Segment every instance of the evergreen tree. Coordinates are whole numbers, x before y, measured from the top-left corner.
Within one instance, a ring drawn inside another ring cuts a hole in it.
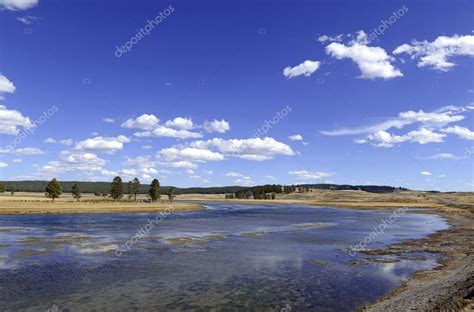
[[[12,184],[10,188],[10,192],[11,196],[13,196],[17,190],[17,188],[16,184]]]
[[[45,192],[46,197],[51,198],[53,201],[54,202],[56,198],[58,198],[62,193],[62,189],[60,184],[55,178],[50,181],[49,182],[46,187],[46,194]]]
[[[0,193],[4,193],[5,191],[5,184],[4,183],[0,183]]]
[[[128,198],[130,201],[133,197],[133,182],[131,181],[129,181],[127,185],[127,190]]]
[[[124,193],[123,184],[121,177],[118,176],[114,178],[112,183],[111,186],[110,194],[114,201],[118,201],[119,200],[123,197]]]
[[[82,196],[79,184],[75,183],[72,187],[71,191],[73,198],[77,200],[78,202]]]
[[[160,191],[160,184],[159,180],[155,179],[151,183],[149,191],[149,196],[152,202],[155,202],[159,200],[161,196]]]
[[[169,190],[168,194],[168,198],[170,202],[171,203],[172,203],[175,197],[175,188],[173,187],[172,186]]]
[[[137,199],[137,194],[139,193],[140,187],[140,182],[138,178],[134,178],[132,182],[132,189],[135,201],[136,203]]]

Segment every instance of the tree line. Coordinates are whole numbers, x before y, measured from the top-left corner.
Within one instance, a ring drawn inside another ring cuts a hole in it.
[[[79,185],[83,193],[90,193],[100,195],[110,195],[110,182],[73,181],[61,181],[61,185],[64,192],[68,193],[72,192],[72,188],[75,184]],[[49,181],[0,181],[0,193],[2,192],[1,185],[3,185],[3,192],[9,192],[13,189],[16,192],[43,192]],[[233,193],[241,189],[245,189],[247,187],[235,186],[227,186],[223,187],[202,187],[180,188],[174,188],[175,195],[188,194],[220,194]],[[148,194],[148,185],[140,184],[138,194]],[[163,194],[169,192],[169,189],[173,186],[161,186],[161,190]],[[124,189],[126,190],[128,185],[127,180],[123,184]]]
[[[124,195],[128,193],[128,199],[137,202],[137,197],[140,193],[141,183],[139,179],[135,178],[127,183],[127,189],[125,194],[125,192],[124,184],[121,178],[117,175],[109,186],[109,196],[115,201],[119,201],[123,199]],[[53,202],[64,192],[60,182],[55,178],[48,182],[45,188],[45,196],[52,199]],[[148,187],[147,196],[150,202],[155,203],[161,199],[161,191],[159,179],[153,179],[151,183]],[[80,183],[75,183],[71,188],[71,195],[76,201],[80,201],[82,194]],[[170,186],[166,195],[167,195],[169,201],[172,203],[176,195],[175,188]]]

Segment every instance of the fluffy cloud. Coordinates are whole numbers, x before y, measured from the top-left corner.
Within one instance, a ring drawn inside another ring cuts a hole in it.
[[[359,31],[357,38],[346,45],[337,42],[333,42],[326,46],[326,53],[331,56],[337,59],[342,59],[349,58],[357,64],[361,72],[360,78],[369,79],[381,78],[388,79],[404,76],[399,69],[395,68],[391,63],[394,59],[393,57],[389,56],[383,48],[379,47],[373,47],[367,46],[368,42],[366,34],[362,31]]]
[[[202,134],[195,132],[194,132],[187,130],[178,130],[171,128],[170,128],[163,126],[158,126],[157,128],[152,131],[137,132],[137,133],[133,134],[138,137],[167,137],[183,139],[194,138],[201,138]]]
[[[151,114],[142,114],[142,115],[134,119],[129,119],[123,123],[122,122],[121,127],[133,129],[149,130],[154,128],[154,127],[158,125],[159,121],[159,120],[155,115]]]
[[[288,174],[297,178],[297,179],[304,180],[319,180],[326,177],[332,176],[332,174],[331,173],[321,172],[309,171],[305,170],[302,170],[298,171],[289,171]]]
[[[307,60],[302,63],[293,67],[289,66],[283,69],[283,75],[289,79],[299,76],[303,75],[307,77],[311,76],[320,66],[322,64],[318,61],[313,61]]]
[[[203,128],[204,126],[204,130],[208,132],[213,132],[224,133],[230,130],[230,124],[226,121],[223,119],[221,120],[215,120],[211,122],[205,122]]]
[[[430,176],[433,174],[431,172],[427,171],[421,171],[420,174],[426,176]]]
[[[291,156],[295,154],[291,147],[272,138],[266,137],[264,138],[234,139],[224,140],[226,139],[216,138],[205,141],[196,141],[191,143],[191,146],[204,149],[215,148],[221,153],[225,155],[237,157],[244,159],[260,161],[272,159],[276,156],[279,155]]]
[[[467,128],[459,126],[456,125],[456,126],[445,128],[447,129],[442,129],[441,131],[445,133],[455,134],[459,136],[460,138],[468,140],[474,140],[474,132],[470,130]]]
[[[63,151],[60,155],[60,160],[56,161],[51,161],[39,169],[39,174],[55,174],[67,172],[81,171],[87,173],[98,171],[102,170],[102,166],[106,164],[105,160],[98,157],[96,154],[87,152]]]
[[[0,149],[0,154],[5,154],[24,155],[39,155],[46,154],[41,149],[33,147],[25,147],[27,148],[9,149]]]
[[[157,156],[167,162],[180,161],[200,162],[213,161],[219,161],[224,159],[224,156],[222,154],[205,149],[189,147],[181,148],[172,147],[163,149],[157,153]]]
[[[28,128],[33,127],[33,124],[29,118],[24,116],[19,111],[7,109],[5,105],[0,105],[0,134],[18,135],[20,131],[19,127]]]
[[[94,138],[90,138],[80,142],[76,144],[75,149],[77,150],[101,153],[113,154],[123,149],[125,143],[129,143],[130,139],[125,136],[121,135],[116,137],[103,137],[99,136]]]
[[[14,11],[19,10],[26,10],[34,7],[38,4],[38,0],[0,0],[0,8],[4,8],[5,9]]]
[[[1,74],[0,75],[0,96],[4,93],[14,93],[16,89],[15,85],[5,76]]]
[[[237,185],[250,186],[255,184],[251,177],[245,176],[235,179],[233,183]]]
[[[4,168],[8,167],[8,164],[3,162],[0,162],[0,168]]]
[[[439,153],[428,157],[422,158],[420,159],[443,159],[456,160],[465,159],[468,157],[464,156],[457,156],[451,153]]]
[[[67,146],[69,146],[73,144],[73,140],[72,139],[68,139],[58,140],[52,138],[48,138],[43,141],[43,142],[47,144],[61,144]]]
[[[174,128],[184,130],[190,130],[194,128],[194,126],[193,122],[190,118],[176,117],[176,118],[172,120],[168,120],[165,124],[166,127]]]
[[[202,138],[203,134],[191,130],[199,128],[203,128],[207,132],[213,132],[224,133],[230,129],[230,126],[228,122],[224,120],[215,120],[211,122],[205,122],[203,126],[194,124],[191,118],[179,117],[167,121],[163,124],[159,124],[159,119],[155,116],[151,114],[144,114],[134,119],[129,119],[120,126],[127,128],[139,129],[145,131],[136,132],[134,135],[138,137],[167,137],[181,139]]]
[[[331,131],[323,131],[322,134],[335,136],[342,135],[352,135],[369,134],[364,138],[360,138],[354,141],[359,144],[370,143],[378,147],[391,147],[398,143],[407,142],[415,142],[420,144],[435,143],[443,142],[446,135],[445,133],[455,133],[465,138],[469,138],[470,132],[468,129],[457,126],[442,129],[445,125],[463,120],[465,116],[461,114],[469,109],[465,107],[455,106],[445,106],[433,112],[413,111],[401,112],[397,117],[389,119],[380,123],[372,125],[356,128],[339,129]],[[418,129],[414,130],[402,135],[396,135],[387,131],[391,129],[401,129],[410,125],[418,125]]]
[[[404,44],[396,48],[393,52],[393,54],[401,54],[405,53],[411,56],[412,59],[417,59],[419,60],[417,64],[418,67],[430,67],[442,71],[447,71],[457,64],[447,60],[457,56],[474,56],[474,35],[469,35],[461,36],[455,35],[450,37],[446,36],[440,36],[431,42],[426,41],[414,41],[410,44]]]
[[[292,141],[302,141],[303,139],[303,138],[300,134],[297,134],[289,136],[289,139]]]
[[[229,172],[225,174],[225,176],[230,177],[240,177],[244,176],[240,173],[236,172]]]
[[[443,138],[447,136],[446,135],[434,132],[430,130],[425,128],[421,128],[421,129],[413,131],[411,131],[405,136],[412,142],[416,142],[421,144],[434,143],[439,143],[443,142]]]
[[[318,37],[318,41],[322,43],[331,42],[341,42],[343,40],[344,34],[340,34],[336,36],[332,36],[322,35]]]
[[[112,118],[108,117],[104,117],[102,120],[104,121],[102,122],[109,123],[113,123],[116,121]],[[129,120],[131,119],[127,120],[127,123]]]

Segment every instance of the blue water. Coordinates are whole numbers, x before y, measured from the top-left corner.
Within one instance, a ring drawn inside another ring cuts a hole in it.
[[[391,217],[391,212],[362,211],[324,207],[318,208],[301,206],[216,204],[206,204],[208,209],[200,212],[182,213],[171,212],[165,215],[147,214],[109,214],[0,216],[0,311],[30,310],[35,311],[180,311],[352,311],[389,293],[418,270],[435,268],[436,256],[428,254],[389,256],[369,256],[362,253],[350,254],[348,249],[366,238],[375,227],[381,224],[381,219]],[[421,238],[436,231],[447,228],[446,222],[437,215],[409,211],[398,218],[383,232],[370,241],[366,248],[377,249],[408,239]],[[131,238],[142,228],[142,237]]]

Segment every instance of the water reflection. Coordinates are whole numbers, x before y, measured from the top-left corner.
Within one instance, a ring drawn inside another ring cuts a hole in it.
[[[361,240],[389,213],[328,208],[312,208],[297,206],[244,206],[229,204],[209,204],[209,211],[172,214],[147,236],[143,237],[123,256],[117,258],[115,251],[135,234],[153,215],[147,214],[84,215],[66,216],[0,216],[0,310],[9,310],[47,308],[54,304],[63,309],[79,310],[168,310],[201,309],[234,310],[277,309],[290,303],[293,310],[352,310],[388,293],[417,270],[432,268],[437,264],[434,255],[425,254],[410,258],[404,255],[372,256],[361,254],[351,257],[346,248]],[[405,239],[418,238],[447,227],[443,219],[434,215],[407,212],[372,243],[370,248],[382,248]]]

